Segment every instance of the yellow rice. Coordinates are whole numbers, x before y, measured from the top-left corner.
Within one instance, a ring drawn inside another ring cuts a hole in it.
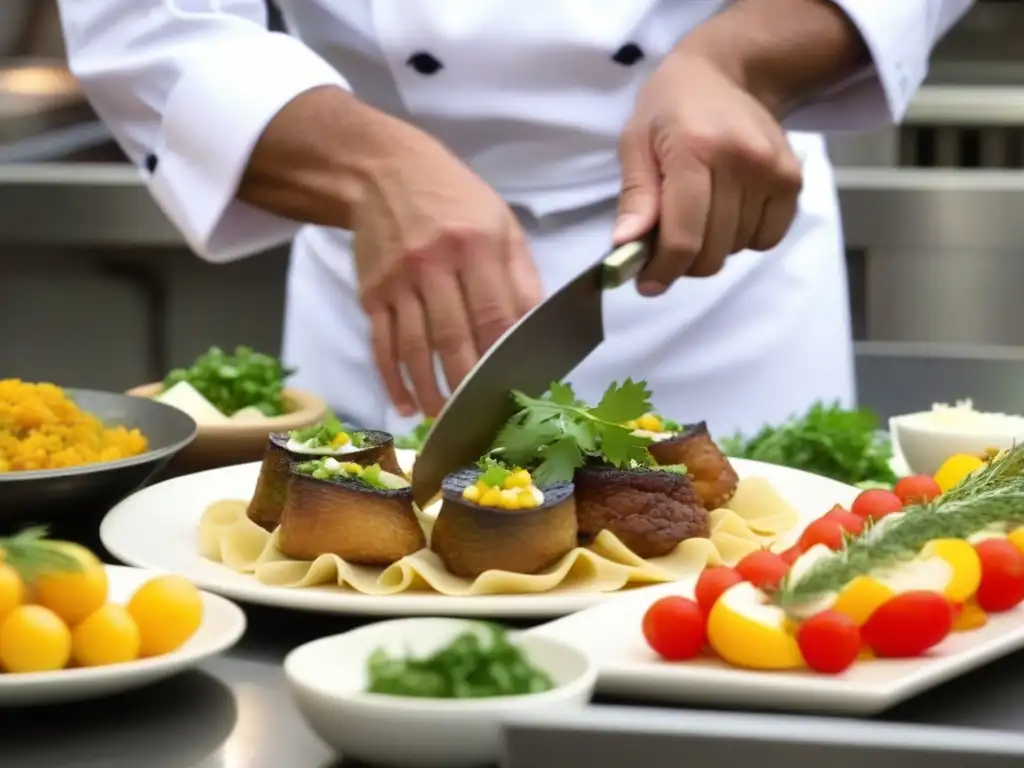
[[[148,446],[146,437],[137,429],[128,429],[123,426],[105,427],[96,416],[82,411],[60,388],[52,384],[33,384],[14,379],[0,380],[0,473],[24,470],[56,469],[131,457],[145,452]]]

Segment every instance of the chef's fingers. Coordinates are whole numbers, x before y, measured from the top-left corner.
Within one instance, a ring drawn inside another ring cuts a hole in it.
[[[622,133],[619,144],[619,154],[622,171],[622,186],[619,201],[618,214],[613,234],[613,241],[617,245],[643,237],[658,223],[661,193],[661,172],[652,146],[649,125],[628,125]]]
[[[372,348],[375,362],[389,397],[401,416],[410,416],[417,412],[416,400],[408,390],[402,375],[398,352],[395,313],[386,305],[379,305],[369,313]]]
[[[513,307],[515,311],[517,320],[542,301],[544,297],[544,289],[525,235],[514,215],[510,213],[511,220],[508,236],[505,262],[509,284],[512,290]]]
[[[394,296],[393,305],[396,318],[397,346],[400,360],[411,382],[420,409],[426,417],[436,416],[443,406],[444,400],[437,385],[433,354],[427,324],[426,312],[418,295],[407,289]]]
[[[432,267],[422,271],[418,286],[427,321],[428,337],[432,348],[440,359],[449,390],[453,391],[468,373],[479,358],[470,317],[465,303],[463,290],[458,276],[448,268]],[[429,393],[431,399],[436,391],[436,386]],[[436,382],[436,374],[432,373],[431,381]],[[436,410],[444,404],[442,399]]]
[[[509,272],[502,258],[480,257],[467,259],[457,274],[472,330],[475,350],[481,356],[518,319],[519,313],[515,297],[509,285]]]
[[[743,185],[740,202],[740,212],[734,240],[730,249],[730,255],[744,250],[750,247],[752,240],[760,225],[767,201],[763,185],[749,183]]]
[[[790,152],[786,152],[781,157],[775,174],[771,193],[765,205],[759,226],[752,237],[750,247],[762,251],[770,250],[778,245],[786,235],[797,213],[799,197],[802,187],[802,167],[798,158]]]
[[[666,178],[662,181],[659,242],[656,254],[638,278],[638,290],[643,295],[652,296],[659,295],[677,278],[688,273],[694,260],[703,248],[712,199],[712,175],[710,169],[692,155],[680,153],[672,165],[663,169]]]
[[[740,220],[742,187],[735,169],[726,163],[713,173],[713,189],[703,245],[693,262],[687,274],[694,277],[709,277],[718,273],[723,267],[725,260],[732,250]]]

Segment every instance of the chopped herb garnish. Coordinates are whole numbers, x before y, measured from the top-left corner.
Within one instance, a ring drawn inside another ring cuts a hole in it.
[[[358,448],[365,447],[365,435],[358,431],[347,431],[344,424],[333,415],[316,425],[293,431],[289,434],[290,438],[311,448],[325,448],[337,446],[352,445]]]
[[[897,479],[889,464],[893,454],[888,439],[880,432],[877,417],[869,410],[850,410],[834,405],[817,403],[805,414],[776,427],[765,426],[749,440],[738,435],[721,441],[722,450],[730,457],[750,459],[799,469],[852,485],[869,482],[891,485]]]
[[[229,416],[245,408],[255,408],[268,417],[283,415],[287,410],[283,396],[284,382],[295,371],[284,367],[276,357],[253,351],[250,347],[238,346],[231,355],[216,347],[210,349],[194,361],[189,367],[172,370],[163,381],[164,392],[180,382],[187,382],[224,415]]]
[[[682,464],[676,464],[674,465],[658,465],[654,468],[659,471],[682,475],[690,474],[688,468]]]
[[[427,435],[435,419],[427,417],[411,431],[408,435],[396,436],[394,442],[396,448],[415,451],[417,454],[421,451]]]
[[[410,654],[403,658],[393,656],[382,649],[375,650],[368,660],[368,693],[410,697],[444,699],[472,699],[535,694],[550,690],[555,686],[548,674],[531,663],[522,650],[512,643],[503,629],[495,625],[481,624],[481,632],[469,631],[459,635],[448,645],[430,655],[418,658]],[[486,630],[487,640],[481,637]]]
[[[385,471],[377,464],[362,466],[354,462],[341,462],[331,456],[302,462],[294,465],[295,471],[320,480],[329,480],[337,478],[357,481],[368,487],[378,490],[396,490],[409,487],[408,481],[404,478]]]
[[[479,481],[490,487],[504,487],[505,480],[512,475],[514,470],[510,469],[492,457],[486,457],[477,463],[481,470]]]
[[[576,469],[583,465],[589,456],[621,468],[649,465],[653,462],[647,448],[652,443],[649,437],[634,434],[624,423],[651,411],[650,394],[645,382],[636,382],[628,379],[621,384],[611,384],[597,405],[591,408],[578,400],[569,384],[555,382],[545,398],[533,398],[515,390],[512,395],[519,410],[500,431],[491,452],[506,464],[531,468],[536,484],[542,486],[571,481]]]
[[[783,581],[776,596],[778,603],[786,607],[800,605],[838,590],[855,578],[879,568],[887,568],[916,557],[931,540],[950,538],[965,539],[976,533],[995,528],[1007,528],[1024,525],[1024,444],[1013,449],[1005,456],[969,475],[957,486],[928,504],[905,507],[901,517],[886,519],[847,542],[845,548],[817,561],[796,580],[788,578]]]

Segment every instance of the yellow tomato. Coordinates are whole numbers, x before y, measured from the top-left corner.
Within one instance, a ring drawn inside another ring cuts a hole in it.
[[[803,667],[803,660],[786,615],[780,608],[769,603],[763,592],[745,582],[731,587],[721,595],[709,614],[707,630],[709,644],[723,660],[735,666],[755,670],[789,670]]]
[[[114,604],[106,604],[92,613],[72,630],[72,658],[77,665],[84,667],[93,667],[133,661],[139,657],[141,646],[141,635],[136,623],[125,607]]]
[[[965,632],[979,629],[988,623],[988,614],[975,603],[972,601],[964,604],[954,621],[953,631],[958,632]]]
[[[4,563],[0,563],[0,622],[14,610],[25,601],[25,586],[18,572],[10,566]]]
[[[976,550],[969,542],[963,539],[948,538],[932,540],[921,551],[921,557],[938,557],[947,563],[951,570],[951,577],[943,592],[944,596],[953,603],[964,603],[974,595],[981,583],[981,562]]]
[[[955,454],[946,460],[933,477],[943,493],[949,491],[961,482],[967,475],[983,466],[985,462],[980,457],[968,454]]]
[[[71,633],[67,626],[56,613],[39,605],[25,605],[14,609],[0,626],[0,663],[5,671],[12,673],[42,672],[60,670],[67,666],[71,653]]]
[[[62,552],[78,561],[80,565],[80,571],[47,572],[34,579],[33,602],[51,610],[63,619],[69,626],[73,626],[102,606],[106,602],[108,593],[108,580],[104,566],[88,549],[69,542],[53,542]]]
[[[847,616],[859,626],[863,626],[876,609],[893,597],[895,593],[892,589],[879,581],[868,576],[859,576],[850,581],[840,592],[834,604],[833,609]]]
[[[185,643],[198,629],[202,621],[203,607],[201,595],[194,585],[179,576],[166,575],[154,578],[142,585],[134,594],[128,604],[128,611],[138,627],[141,637],[141,655],[145,657],[164,654],[175,650]]]
[[[1017,528],[1008,535],[1008,540],[1018,548],[1022,552],[1024,552],[1024,526]]]

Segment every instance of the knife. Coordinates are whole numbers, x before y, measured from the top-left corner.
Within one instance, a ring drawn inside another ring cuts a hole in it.
[[[604,291],[621,286],[636,276],[653,254],[657,238],[656,229],[642,239],[629,242],[617,247],[525,315],[489,349],[452,394],[428,433],[412,474],[412,491],[415,502],[423,509],[439,492],[444,477],[452,471],[474,463],[489,450],[500,429],[515,412],[515,406],[509,391],[518,390],[531,397],[538,397],[547,392],[552,382],[562,380],[604,341],[602,298]]]

